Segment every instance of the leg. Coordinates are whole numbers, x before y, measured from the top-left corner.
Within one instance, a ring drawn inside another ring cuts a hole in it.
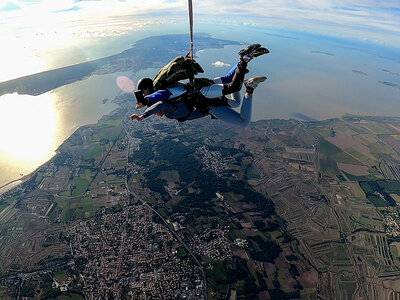
[[[240,92],[235,92],[230,95],[230,98],[226,98],[228,99],[228,103],[230,107],[235,108],[239,107],[241,103],[241,99]]]
[[[217,77],[213,79],[216,84],[228,84],[233,81],[232,80],[235,73],[236,68],[238,67],[238,63],[237,62],[225,76]],[[239,107],[241,102],[240,94],[237,90],[237,92],[232,93],[228,99],[228,104],[232,107],[234,108]]]
[[[252,94],[246,93],[244,97],[243,102],[241,108],[240,114],[234,110],[229,107],[224,106],[212,107],[210,108],[210,112],[216,117],[221,120],[232,124],[241,126],[245,127],[251,122],[252,110]]]
[[[259,77],[254,77],[247,80],[244,83],[246,87],[246,92],[242,104],[240,114],[231,108],[226,106],[210,107],[210,113],[219,119],[233,124],[243,126],[247,126],[251,122],[252,110],[252,95],[255,89],[258,85],[266,80],[266,76],[257,76]],[[237,97],[238,93],[235,94]]]
[[[247,63],[245,60],[241,60],[236,66],[233,76],[231,81],[225,84],[224,83],[223,95],[227,95],[241,90],[244,79],[246,72]]]
[[[229,71],[227,75],[220,77],[214,78],[214,82],[217,84],[223,84],[224,89],[223,90],[223,95],[226,95],[237,92],[241,90],[244,79],[246,72],[247,63],[245,60],[241,60]]]
[[[212,84],[214,85],[204,87],[200,90],[201,94],[207,98],[220,98],[224,95],[223,93],[224,85],[220,84]],[[228,105],[235,108],[240,106],[241,101],[239,92],[234,92],[230,98],[228,98]]]
[[[232,67],[228,74],[224,76],[215,78],[213,82],[221,84],[220,83],[224,84],[223,96],[240,91],[243,83],[244,77],[247,71],[246,67],[248,62],[255,57],[257,57],[269,53],[269,50],[263,47],[259,44],[253,44],[239,51],[240,61]]]

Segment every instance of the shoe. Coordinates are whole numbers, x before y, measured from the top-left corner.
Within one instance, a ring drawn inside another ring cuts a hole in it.
[[[244,85],[245,85],[247,91],[253,91],[258,85],[259,84],[263,82],[268,78],[264,76],[256,76],[258,77],[253,77],[244,81]]]
[[[268,54],[269,52],[269,50],[268,49],[263,47],[259,44],[254,44],[250,45],[244,49],[240,50],[238,53],[241,58],[247,57],[249,59],[260,56],[264,54]]]

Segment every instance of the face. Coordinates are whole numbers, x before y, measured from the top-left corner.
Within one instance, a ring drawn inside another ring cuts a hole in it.
[[[161,111],[160,111],[155,114],[160,117],[161,117],[165,114]]]

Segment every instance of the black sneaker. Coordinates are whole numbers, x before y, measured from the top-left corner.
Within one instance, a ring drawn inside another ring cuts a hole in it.
[[[259,44],[254,44],[250,45],[244,49],[240,50],[238,53],[241,58],[247,57],[249,59],[260,56],[264,54],[268,54],[269,52],[269,50],[268,49],[263,47]]]

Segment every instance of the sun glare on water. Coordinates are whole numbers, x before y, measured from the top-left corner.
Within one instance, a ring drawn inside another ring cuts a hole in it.
[[[8,94],[0,97],[0,159],[9,161],[16,164],[34,165],[45,162],[52,156],[54,151],[53,146],[56,133],[57,120],[57,116],[53,100],[50,94],[45,94],[38,96],[32,96],[13,94]]]

